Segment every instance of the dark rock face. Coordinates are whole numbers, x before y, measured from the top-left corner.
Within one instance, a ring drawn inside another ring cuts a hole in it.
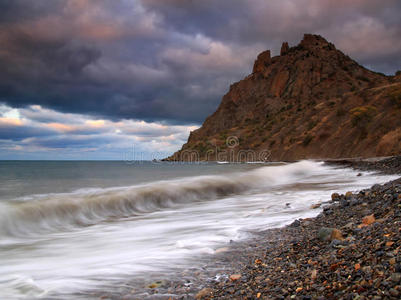
[[[236,136],[239,140],[238,150],[269,150],[271,160],[293,160],[307,158],[329,158],[387,156],[401,153],[401,76],[387,76],[368,70],[337,49],[334,45],[318,35],[306,34],[300,44],[290,48],[287,43],[283,43],[280,56],[271,57],[270,51],[262,52],[255,62],[252,74],[231,86],[229,91],[223,98],[216,112],[206,119],[202,127],[192,133],[182,149],[169,159],[182,160],[182,151],[189,150],[199,151],[200,159],[211,160],[205,153],[210,149],[225,150],[227,137]]]
[[[258,55],[257,59],[254,64],[253,71],[253,73],[257,73],[261,72],[270,64],[271,60],[271,54],[270,50],[267,50]]]
[[[288,53],[289,49],[289,47],[288,42],[284,42],[282,45],[280,53],[281,57],[282,56]]]

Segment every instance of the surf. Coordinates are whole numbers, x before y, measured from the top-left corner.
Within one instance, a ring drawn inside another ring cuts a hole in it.
[[[316,162],[304,161],[293,164],[263,167],[250,171],[225,175],[203,176],[156,182],[142,185],[116,188],[80,190],[72,193],[42,195],[33,197],[31,201],[19,201],[3,203],[2,212],[0,218],[1,234],[9,236],[23,236],[55,231],[71,230],[77,227],[89,226],[103,222],[138,216],[160,210],[190,204],[195,202],[215,200],[226,196],[245,193],[250,190],[256,190],[280,184],[289,183],[297,178],[318,170],[322,165]]]

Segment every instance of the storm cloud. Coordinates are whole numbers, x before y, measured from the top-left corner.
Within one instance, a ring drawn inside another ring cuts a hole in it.
[[[250,72],[253,60],[260,51],[270,48],[277,54],[282,41],[286,40],[293,44],[297,43],[305,32],[322,34],[345,52],[372,69],[390,74],[401,68],[401,2],[396,0],[381,1],[377,0],[332,1],[326,0],[288,0],[278,1],[250,0],[188,1],[182,0],[135,0],[131,1],[101,0],[72,0],[38,1],[8,0],[0,3],[0,101],[12,107],[22,107],[36,104],[63,112],[81,113],[113,120],[124,119],[135,119],[173,124],[200,124],[208,114],[214,111],[230,84]]]

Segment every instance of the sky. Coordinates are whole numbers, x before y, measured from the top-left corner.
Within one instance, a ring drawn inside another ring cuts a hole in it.
[[[250,73],[257,54],[268,48],[277,56],[283,40],[293,45],[298,44],[304,33],[320,34],[333,43],[341,50],[368,68],[391,75],[401,68],[401,0],[145,0],[0,0],[0,159],[124,159],[128,156],[138,159],[162,158],[179,149],[186,140],[190,132],[200,126],[206,117],[215,111],[230,85]]]

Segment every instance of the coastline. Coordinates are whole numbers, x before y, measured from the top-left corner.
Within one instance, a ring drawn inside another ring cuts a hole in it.
[[[401,176],[396,180],[364,190],[354,194],[336,195],[323,204],[323,211],[315,218],[297,220],[287,226],[254,233],[248,240],[234,241],[214,254],[201,257],[202,268],[190,268],[178,272],[183,276],[169,279],[169,274],[163,274],[153,282],[132,282],[118,291],[110,291],[95,295],[103,299],[337,299],[399,299],[401,292],[401,210]],[[367,171],[374,171],[387,174],[401,174],[401,156],[374,160],[352,159],[329,161],[325,163]],[[145,289],[127,291],[126,286],[143,286]],[[319,230],[323,236],[323,240],[319,239]],[[373,216],[366,219],[364,225],[364,217]]]
[[[377,185],[356,194],[338,195],[333,194],[332,204],[328,206],[315,218],[294,221],[291,225],[276,229],[268,230],[259,234],[270,240],[264,252],[247,253],[248,262],[237,271],[236,275],[223,281],[211,284],[197,295],[197,299],[347,299],[399,299],[401,292],[401,178],[382,185]],[[352,159],[326,162],[361,170],[368,170],[391,174],[401,174],[401,157],[392,157],[378,160],[370,160]]]

